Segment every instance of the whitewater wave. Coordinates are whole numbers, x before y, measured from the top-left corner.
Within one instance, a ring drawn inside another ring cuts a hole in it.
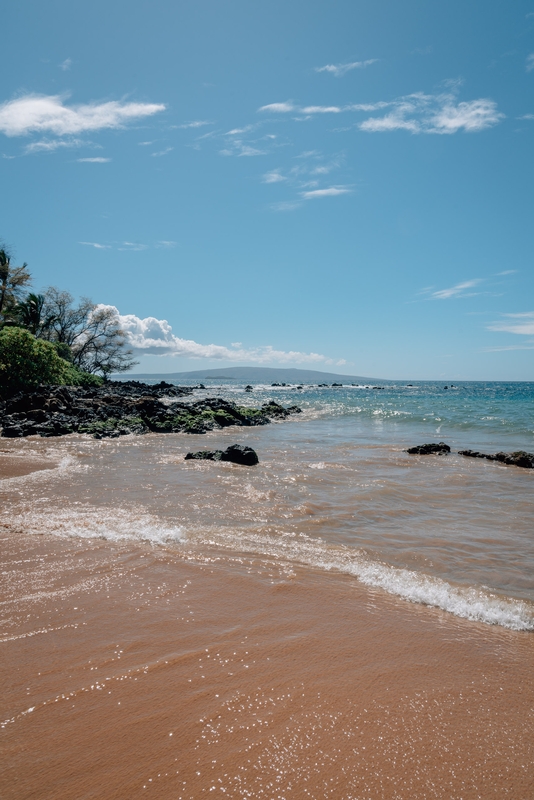
[[[298,565],[351,575],[367,586],[379,589],[408,601],[437,608],[469,620],[500,626],[517,631],[534,631],[534,603],[500,595],[485,587],[455,585],[440,578],[412,570],[392,566],[369,557],[365,552],[341,545],[329,545],[323,540],[284,531],[271,532],[229,529],[222,527],[185,531],[182,526],[165,521],[141,510],[86,507],[52,512],[29,512],[18,515],[10,521],[13,526],[29,533],[49,534],[64,538],[101,539],[116,542],[146,542],[155,545],[186,546],[190,555],[190,547],[200,555],[208,548],[215,547],[237,553],[269,558],[284,564]]]
[[[40,511],[21,513],[11,518],[11,526],[32,534],[49,534],[65,538],[100,539],[117,542],[126,541],[139,541],[162,545],[179,543],[185,540],[183,529],[179,526],[165,523],[150,514],[135,510],[95,508],[91,507],[55,512]]]
[[[380,589],[411,602],[438,608],[466,619],[504,627],[512,630],[534,631],[534,605],[526,601],[500,595],[484,587],[454,585],[440,578],[411,570],[395,567],[369,558],[364,552],[341,546],[330,546],[322,540],[312,539],[303,534],[256,534],[212,531],[208,539],[200,535],[204,543],[283,560],[328,571],[335,571],[351,575],[367,586]]]

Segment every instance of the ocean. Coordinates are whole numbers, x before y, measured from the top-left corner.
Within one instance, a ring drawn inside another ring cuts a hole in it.
[[[301,406],[303,413],[262,427],[228,428],[203,435],[155,434],[99,440],[77,435],[54,439],[1,440],[1,455],[12,471],[1,481],[3,568],[1,647],[9,697],[2,724],[12,761],[4,770],[4,797],[118,797],[197,798],[213,792],[231,797],[308,798],[529,798],[533,789],[534,471],[459,455],[458,450],[534,452],[534,383],[387,383],[374,386],[246,386],[234,382],[195,390],[191,400],[214,395],[255,407],[269,400]],[[188,450],[226,448],[233,442],[254,447],[261,461],[257,467],[183,460]],[[452,447],[449,455],[408,455],[407,447],[440,440]]]

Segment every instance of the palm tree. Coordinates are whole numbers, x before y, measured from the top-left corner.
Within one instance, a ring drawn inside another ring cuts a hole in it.
[[[13,309],[20,297],[24,288],[31,282],[31,277],[27,269],[26,263],[19,267],[11,267],[11,254],[3,247],[0,251],[0,317],[5,315],[6,311]]]
[[[39,335],[40,331],[46,325],[46,321],[43,317],[43,311],[45,300],[44,296],[39,294],[29,293],[24,300],[16,305],[13,310],[13,314],[17,322],[35,336]]]

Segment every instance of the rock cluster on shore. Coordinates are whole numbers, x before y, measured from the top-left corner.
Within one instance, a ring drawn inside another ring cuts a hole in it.
[[[523,451],[517,451],[509,453],[503,452],[498,452],[494,454],[486,454],[472,450],[461,450],[458,454],[469,457],[485,459],[521,467],[534,469],[534,454]]]
[[[450,453],[451,448],[443,442],[437,443],[432,443],[420,445],[409,448],[406,452],[410,454],[416,454],[420,455],[435,454],[441,455]]]
[[[480,458],[534,470],[534,454],[523,451],[517,451],[509,453],[504,452],[500,452],[493,454],[485,454],[478,451],[468,449],[457,451],[459,455],[475,458]],[[441,455],[451,453],[451,448],[443,442],[439,443],[429,443],[412,447],[406,450],[407,454],[418,455],[423,455],[434,454]]]
[[[116,437],[132,433],[166,432],[204,433],[210,430],[231,426],[251,426],[268,424],[273,419],[281,420],[302,410],[296,406],[286,408],[271,400],[258,408],[243,407],[221,398],[208,398],[195,401],[184,402],[174,399],[193,395],[193,388],[162,383],[152,386],[133,381],[123,382],[110,382],[98,388],[46,386],[30,392],[21,392],[0,403],[0,423],[3,437],[17,438],[37,434],[44,437],[57,436],[78,432],[92,434],[95,438]]]

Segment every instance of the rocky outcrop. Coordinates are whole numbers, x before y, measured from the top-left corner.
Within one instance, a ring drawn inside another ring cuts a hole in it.
[[[420,455],[435,454],[441,455],[450,453],[451,449],[448,445],[443,442],[438,443],[432,443],[411,447],[406,452],[410,454],[416,454]]]
[[[242,465],[251,466],[255,465],[259,463],[259,459],[255,450],[249,447],[235,444],[228,447],[225,451],[217,450],[212,451],[208,450],[187,453],[184,460],[200,460],[225,461]]]
[[[509,453],[504,452],[500,452],[493,454],[486,454],[472,450],[463,450],[458,453],[467,457],[480,458],[529,469],[534,469],[534,454],[523,451],[517,451]]]
[[[296,406],[286,408],[273,401],[266,403],[260,408],[248,408],[216,397],[184,402],[184,398],[192,395],[194,389],[163,383],[151,386],[134,381],[124,382],[110,382],[99,388],[67,387],[41,387],[35,391],[20,393],[6,400],[0,407],[0,421],[3,437],[15,438],[38,434],[45,437],[58,436],[75,432],[92,434],[95,438],[116,437],[130,433],[169,432],[204,433],[210,430],[231,426],[251,426],[268,424],[273,419],[282,420],[302,410]]]

